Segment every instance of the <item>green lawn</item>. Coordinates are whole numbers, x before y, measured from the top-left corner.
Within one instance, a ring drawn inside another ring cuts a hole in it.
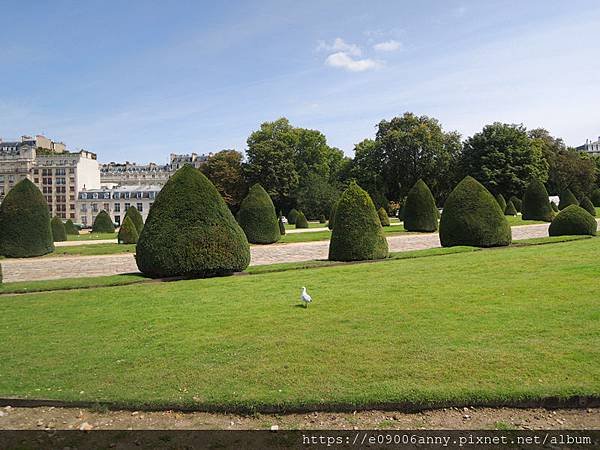
[[[600,314],[598,294],[600,239],[585,239],[559,244],[457,253],[438,256],[240,276],[0,297],[0,359],[0,396],[112,402],[123,405],[174,405],[224,408],[274,406],[280,408],[321,404],[369,405],[404,401],[423,406],[517,401],[580,395],[600,396]],[[297,306],[300,287],[306,285],[315,302],[307,309]]]
[[[309,222],[309,228],[322,228],[327,227],[327,223],[311,222]],[[296,225],[286,224],[285,227],[286,230],[291,230],[296,229]]]
[[[55,247],[55,252],[44,255],[43,257],[52,257],[68,255],[73,256],[73,255],[84,256],[100,255],[124,253],[135,253],[135,244],[102,243],[102,244],[86,244],[64,247]]]
[[[117,233],[84,233],[77,235],[68,235],[67,238],[68,241],[74,241],[95,240],[108,240],[117,238]]]
[[[281,237],[278,243],[285,243],[308,242],[316,241],[329,240],[331,236],[331,230],[326,230],[324,231],[319,231],[300,233],[287,234]],[[386,234],[390,235],[402,233],[406,232],[401,224],[389,227],[384,227],[383,229]]]

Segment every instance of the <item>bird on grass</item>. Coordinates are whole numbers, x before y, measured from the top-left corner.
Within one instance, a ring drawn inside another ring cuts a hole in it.
[[[308,304],[312,302],[312,297],[307,293],[306,288],[307,287],[302,287],[302,292],[300,298],[303,303],[305,308],[307,308]]]

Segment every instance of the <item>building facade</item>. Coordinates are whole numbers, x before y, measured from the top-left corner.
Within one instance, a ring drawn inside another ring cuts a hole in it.
[[[586,152],[594,156],[599,156],[600,154],[600,136],[599,136],[597,141],[592,141],[588,139],[586,139],[586,143],[576,148],[577,150]]]
[[[105,187],[98,189],[85,189],[79,192],[78,196],[77,205],[78,222],[88,227],[92,225],[98,213],[102,210],[106,211],[117,226],[121,224],[127,210],[131,206],[136,207],[145,221],[148,215],[149,210],[162,187],[158,185],[125,185],[114,187]]]
[[[0,201],[18,181],[27,178],[37,185],[48,203],[50,214],[65,219],[77,220],[77,193],[83,189],[100,187],[100,175],[99,166],[95,154],[84,150],[77,152],[68,152],[62,142],[54,142],[43,136],[37,136],[33,138],[24,135],[20,141],[0,141]]]

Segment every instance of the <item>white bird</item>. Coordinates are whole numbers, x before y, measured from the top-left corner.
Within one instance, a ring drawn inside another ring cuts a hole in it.
[[[307,308],[308,304],[312,302],[312,298],[307,292],[305,287],[302,287],[302,292],[300,298],[303,303],[304,303],[304,307]]]

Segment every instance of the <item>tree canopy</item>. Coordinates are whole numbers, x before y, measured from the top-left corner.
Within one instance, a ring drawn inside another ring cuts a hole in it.
[[[235,150],[222,150],[210,156],[207,161],[199,167],[202,172],[215,186],[229,207],[233,211],[237,211],[242,200],[246,194],[247,190],[247,186],[242,163],[243,157],[242,153]]]

